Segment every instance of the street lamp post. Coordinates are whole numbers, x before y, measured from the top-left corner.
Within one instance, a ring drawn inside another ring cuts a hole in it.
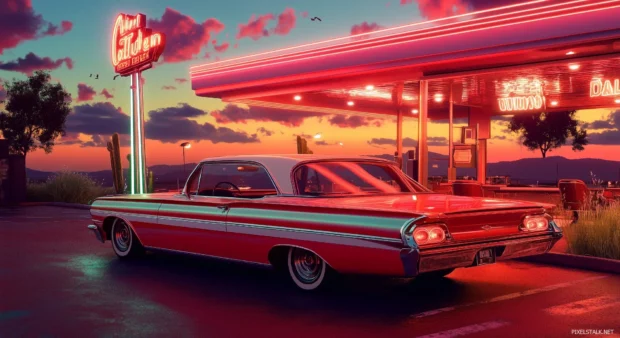
[[[183,164],[184,176],[186,176],[185,159],[185,149],[191,147],[191,144],[189,142],[185,142],[179,145],[182,147],[183,157]]]

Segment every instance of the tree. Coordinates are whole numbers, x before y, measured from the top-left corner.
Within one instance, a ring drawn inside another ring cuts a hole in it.
[[[65,123],[70,110],[71,97],[59,83],[55,84],[50,83],[51,77],[49,73],[44,71],[37,71],[25,80],[14,80],[5,84],[6,93],[5,108],[6,112],[0,111],[0,129],[5,139],[9,140],[9,149],[11,153],[26,156],[26,154],[39,148],[43,149],[47,154],[52,151],[56,138],[65,135]]]
[[[531,114],[515,114],[512,118],[509,125],[509,131],[521,134],[521,143],[531,151],[540,150],[542,158],[546,158],[547,152],[560,147],[566,144],[568,138],[572,136],[572,151],[582,151],[588,143],[586,130],[578,128],[578,122],[574,117],[576,111],[563,111],[559,112],[547,113],[542,112]]]

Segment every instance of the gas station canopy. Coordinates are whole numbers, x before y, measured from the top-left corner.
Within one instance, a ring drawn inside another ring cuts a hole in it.
[[[620,0],[584,0],[562,1],[551,0],[530,2],[350,36],[191,67],[192,88],[198,96],[209,97],[256,106],[346,114],[379,114],[396,115],[395,101],[401,110],[416,115],[420,105],[420,81],[428,81],[428,118],[433,119],[448,119],[448,96],[452,93],[455,118],[467,116],[472,107],[495,115],[542,109],[546,111],[606,107],[620,105]]]

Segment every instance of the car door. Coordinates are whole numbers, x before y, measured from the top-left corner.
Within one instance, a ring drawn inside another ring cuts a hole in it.
[[[215,256],[225,255],[224,245],[226,234],[226,217],[231,199],[225,197],[213,196],[213,187],[217,184],[214,180],[221,179],[213,175],[221,165],[216,162],[211,163],[203,163],[195,169],[189,178],[183,193],[170,200],[163,203],[159,210],[158,223],[165,232],[162,236],[158,236],[161,248],[184,252],[194,253]]]

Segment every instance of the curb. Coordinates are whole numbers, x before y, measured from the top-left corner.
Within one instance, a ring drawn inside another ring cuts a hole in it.
[[[60,207],[78,209],[86,210],[90,210],[91,206],[90,205],[74,203],[54,202],[24,202],[26,203],[21,203],[17,206],[22,207],[44,206],[49,206]]]
[[[521,260],[530,262],[554,265],[559,266],[582,269],[586,270],[609,273],[620,274],[620,260],[609,259],[590,256],[586,256],[570,254],[556,253],[551,252],[546,254],[521,258]]]

